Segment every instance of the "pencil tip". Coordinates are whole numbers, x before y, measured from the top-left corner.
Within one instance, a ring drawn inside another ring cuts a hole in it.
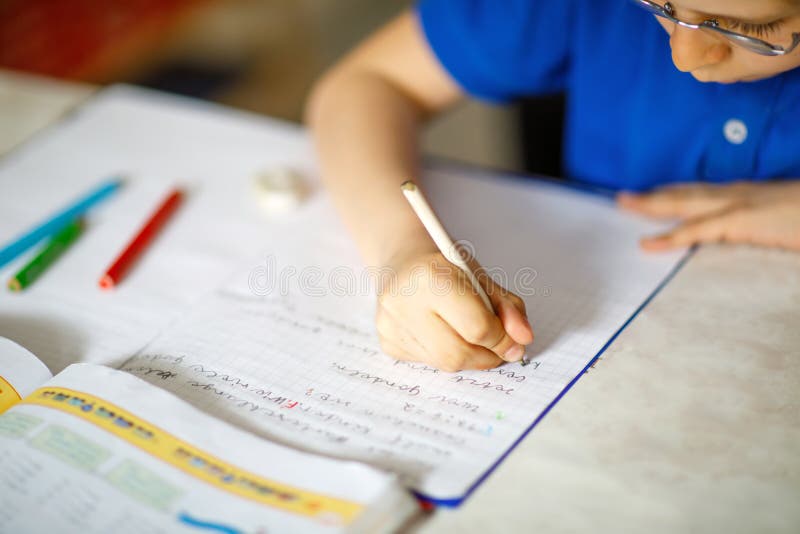
[[[16,278],[9,280],[8,285],[9,290],[14,291],[12,292],[17,292],[21,290],[21,285],[18,280]]]
[[[411,180],[407,180],[400,185],[401,189],[407,191],[415,191],[417,188],[416,184],[412,181]]]
[[[109,290],[113,288],[114,286],[114,280],[109,275],[105,275],[100,279],[99,284],[100,288],[104,290]]]

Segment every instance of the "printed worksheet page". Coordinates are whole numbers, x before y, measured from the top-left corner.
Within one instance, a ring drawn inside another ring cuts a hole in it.
[[[0,529],[4,532],[65,532],[135,534],[190,533],[202,530],[232,534],[279,532],[339,533],[346,532],[389,532],[418,508],[416,502],[398,486],[393,476],[353,462],[336,461],[311,455],[262,440],[196,410],[165,391],[120,371],[89,364],[74,364],[57,375],[0,416]]]
[[[21,346],[6,338],[0,337],[0,413],[2,413],[52,377],[50,371],[37,357]]]
[[[375,272],[360,265],[325,199],[305,207],[302,216],[291,216],[272,248],[198,303],[189,313],[121,367],[178,395],[204,410],[270,440],[326,455],[362,461],[399,474],[407,485],[440,504],[456,504],[471,492],[680,264],[684,252],[653,256],[638,250],[637,238],[664,227],[616,210],[611,199],[546,183],[467,170],[430,171],[423,184],[448,231],[466,247],[471,248],[493,277],[524,298],[537,339],[528,351],[531,365],[509,364],[486,371],[443,372],[423,364],[396,361],[381,352],[373,324]]]

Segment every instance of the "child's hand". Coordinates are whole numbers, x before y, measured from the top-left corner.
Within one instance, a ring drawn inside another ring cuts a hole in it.
[[[438,252],[425,252],[391,262],[392,275],[383,286],[379,297],[376,321],[382,347],[387,354],[400,360],[424,362],[446,371],[493,368],[505,361],[519,361],[524,353],[524,346],[533,342],[533,333],[527,320],[525,306],[520,298],[492,282],[488,276],[478,276],[494,306],[497,315],[487,309],[461,270],[450,263]]]
[[[710,242],[745,243],[800,251],[800,179],[786,182],[754,183],[741,182],[729,185],[690,184],[667,187],[650,194],[635,195],[623,193],[618,196],[618,204],[625,209],[656,217],[681,219],[683,223],[674,230],[662,235],[644,238],[641,242],[642,247],[648,250],[663,250]]]

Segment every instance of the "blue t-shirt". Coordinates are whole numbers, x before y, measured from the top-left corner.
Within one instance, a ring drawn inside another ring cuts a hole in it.
[[[669,183],[693,181],[722,182],[744,179],[800,178],[800,68],[766,80],[728,85],[698,82],[689,74],[678,71],[672,63],[668,35],[652,16],[628,0],[421,0],[417,10],[426,38],[442,65],[467,93],[489,101],[504,102],[526,95],[567,92],[567,109],[564,145],[564,168],[568,178],[617,189],[642,190]]]

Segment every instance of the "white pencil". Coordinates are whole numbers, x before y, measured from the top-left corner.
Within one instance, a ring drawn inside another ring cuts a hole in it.
[[[466,275],[487,308],[494,313],[492,304],[476,276],[459,252],[419,188],[411,181],[406,181],[401,186],[404,195],[440,251],[447,260],[461,269]]]
[[[421,191],[413,181],[407,181],[401,184],[401,189],[407,200],[440,251],[447,260],[461,269],[467,276],[488,310],[495,314],[494,309],[489,298],[472,270],[461,255]],[[529,365],[530,361],[526,353],[520,363],[523,366]]]

